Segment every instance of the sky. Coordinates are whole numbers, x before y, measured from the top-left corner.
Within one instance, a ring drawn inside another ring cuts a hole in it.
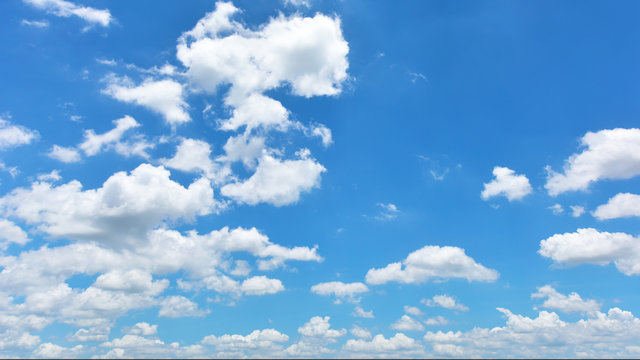
[[[348,357],[562,357],[640,357],[640,187],[640,101],[639,2],[508,1],[446,0],[377,2],[335,0],[211,1],[8,0],[0,3],[0,354],[8,357],[79,358]]]

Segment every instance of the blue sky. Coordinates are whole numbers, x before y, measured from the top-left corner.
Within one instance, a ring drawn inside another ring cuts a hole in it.
[[[527,357],[639,357],[640,194],[639,63],[638,2],[476,1],[385,2],[297,0],[278,1],[190,2],[79,0],[13,0],[0,2],[0,83],[0,353],[21,357]]]

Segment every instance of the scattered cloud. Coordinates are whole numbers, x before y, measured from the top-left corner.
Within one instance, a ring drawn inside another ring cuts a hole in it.
[[[356,305],[356,306],[353,312],[352,311],[352,316],[362,318],[374,318],[373,312],[372,310],[368,311],[365,311],[360,305]]]
[[[345,283],[337,281],[321,283],[315,285],[311,287],[311,292],[315,293],[319,295],[328,296],[332,295],[338,298],[347,298],[353,300],[359,294],[364,293],[369,291],[368,287],[363,283],[358,282],[350,283]]]
[[[183,85],[173,80],[168,79],[156,81],[149,79],[136,86],[129,78],[118,78],[113,76],[108,79],[108,85],[102,92],[122,102],[133,103],[145,107],[156,113],[162,115],[167,123],[174,126],[191,121],[188,111],[188,106],[184,99],[184,92]]]
[[[107,28],[114,20],[109,10],[107,9],[97,9],[90,7],[81,6],[69,1],[61,0],[23,0],[23,2],[35,8],[46,11],[49,14],[61,17],[67,17],[76,16],[93,25],[96,24]]]
[[[452,310],[468,311],[470,309],[464,305],[459,303],[452,297],[448,295],[436,295],[430,299],[422,299],[421,302],[427,306],[432,307],[441,307]]]
[[[7,119],[0,117],[0,150],[5,150],[23,145],[29,144],[39,138],[39,133],[19,125],[14,125]]]
[[[570,156],[565,162],[562,173],[557,173],[547,166],[548,177],[545,187],[552,197],[568,191],[586,191],[590,184],[603,179],[628,179],[640,175],[640,129],[633,128],[629,129],[617,128],[609,130],[603,130],[596,132],[588,132],[581,138],[581,146],[585,149],[580,153],[576,153]]]
[[[548,209],[552,210],[553,214],[556,215],[560,215],[564,213],[564,208],[559,204],[555,204],[552,206],[548,207]]]
[[[628,193],[619,193],[613,197],[605,204],[598,206],[596,210],[593,212],[593,216],[599,220],[603,220],[629,217],[640,216],[640,195]]]
[[[374,286],[392,281],[410,284],[420,283],[435,279],[463,278],[469,281],[495,281],[499,275],[497,271],[485,267],[475,262],[475,260],[466,255],[464,249],[450,246],[426,246],[409,254],[407,258],[401,262],[392,263],[381,269],[371,268],[366,275],[366,282]]]
[[[377,203],[376,205],[380,208],[380,212],[373,218],[380,221],[387,221],[392,220],[396,218],[400,212],[396,205],[395,205],[391,203],[386,204],[382,203]]]
[[[585,264],[606,265],[613,262],[619,271],[627,275],[640,275],[640,239],[631,235],[619,232],[615,233],[601,232],[592,228],[584,228],[572,233],[556,234],[540,242],[539,254],[552,260],[559,264],[574,265]]]
[[[352,339],[348,340],[343,347],[343,351],[359,354],[368,354],[381,355],[386,354],[395,357],[399,355],[405,356],[419,354],[421,353],[423,349],[422,345],[414,339],[407,336],[401,333],[396,333],[395,335],[387,339],[382,335],[377,335],[370,341],[360,339],[356,340]]]
[[[568,295],[560,294],[555,288],[550,285],[546,285],[537,288],[537,291],[530,296],[533,298],[546,298],[546,299],[541,306],[548,309],[561,311],[567,313],[579,312],[580,313],[592,313],[600,310],[601,305],[592,299],[583,300],[578,293],[573,292]]]
[[[50,24],[48,20],[44,19],[40,20],[31,20],[23,19],[20,23],[24,26],[28,26],[38,28],[48,28]]]
[[[395,330],[404,331],[424,331],[424,326],[418,321],[405,314],[397,321],[395,323],[391,324],[391,328]]]
[[[578,217],[579,217],[585,213],[585,208],[582,206],[576,205],[574,206],[570,206],[570,207],[572,211],[572,216],[577,218]]]
[[[484,183],[484,188],[481,194],[482,200],[486,200],[496,196],[505,196],[510,201],[519,200],[532,192],[532,188],[527,177],[523,175],[515,175],[515,172],[509,168],[496,166],[493,171],[495,179],[488,183]]]

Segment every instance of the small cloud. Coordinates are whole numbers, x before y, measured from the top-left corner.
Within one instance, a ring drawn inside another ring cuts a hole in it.
[[[49,27],[50,23],[46,19],[38,20],[28,20],[24,19],[21,21],[21,25],[26,26],[28,26],[38,28],[45,28]]]
[[[409,75],[411,79],[411,82],[414,83],[419,80],[428,81],[427,77],[424,74],[420,73],[413,72],[409,72]]]
[[[575,217],[579,217],[585,213],[585,208],[582,206],[574,205],[576,206],[570,206],[570,207],[572,211],[572,216]]]
[[[385,221],[392,220],[396,218],[400,212],[397,207],[397,206],[391,203],[386,204],[382,203],[377,203],[376,205],[381,208],[380,212],[374,217],[377,220],[381,221]]]
[[[553,214],[556,215],[560,215],[564,213],[564,208],[559,204],[555,204],[552,206],[548,207],[548,209],[552,210]]]
[[[367,312],[362,307],[358,305],[359,306],[356,306],[352,314],[352,316],[356,317],[365,318],[374,318],[373,311],[371,310]]]

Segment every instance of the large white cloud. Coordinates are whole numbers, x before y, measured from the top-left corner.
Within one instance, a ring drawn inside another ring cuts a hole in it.
[[[166,79],[157,81],[151,80],[147,80],[136,86],[128,78],[121,79],[112,77],[103,92],[108,95],[116,99],[124,102],[133,103],[147,108],[163,116],[166,122],[174,126],[190,121],[191,119],[188,113],[188,106],[184,99],[185,95],[183,85],[175,81]]]
[[[628,193],[619,193],[613,197],[605,204],[598,206],[596,210],[593,212],[593,216],[600,220],[640,216],[640,195]]]
[[[632,313],[615,308],[610,309],[607,313],[596,312],[586,319],[581,319],[574,323],[562,321],[555,312],[541,311],[535,319],[513,313],[507,309],[497,308],[508,318],[505,326],[490,328],[477,327],[465,332],[427,332],[423,339],[431,345],[436,356],[446,356],[469,357],[473,356],[488,357],[500,357],[511,356],[528,358],[535,357],[582,357],[586,358],[603,357],[636,357],[639,349],[633,348],[640,334],[640,319],[634,317]]]
[[[22,1],[34,7],[45,11],[56,16],[65,17],[76,16],[92,24],[97,24],[106,27],[114,20],[108,9],[95,9],[95,8],[78,5],[72,2],[63,0],[24,0]]]
[[[613,262],[619,271],[627,275],[640,275],[640,238],[624,233],[601,232],[592,228],[584,228],[572,233],[556,234],[540,242],[540,248],[538,252],[543,256],[550,258],[558,263],[570,265],[587,264],[605,265]]]
[[[640,129],[633,128],[629,129],[618,128],[609,130],[603,130],[596,132],[588,132],[581,138],[581,146],[585,148],[582,152],[571,155],[564,163],[563,173],[554,172],[548,167],[549,176],[545,187],[550,195],[554,196],[568,191],[587,190],[591,183],[605,179],[626,179],[640,175]]]
[[[487,200],[492,197],[503,195],[510,201],[521,199],[532,192],[531,186],[527,177],[523,175],[516,175],[514,171],[508,168],[496,166],[493,170],[493,174],[495,179],[488,183],[484,183],[484,188],[481,194],[482,199]]]
[[[320,175],[327,170],[308,155],[308,151],[301,151],[299,159],[291,160],[281,160],[266,154],[261,157],[255,172],[252,176],[244,181],[227,184],[221,188],[221,193],[225,196],[230,197],[242,203],[253,205],[264,202],[279,206],[288,205],[298,201],[301,194],[319,186],[320,182]]]
[[[129,174],[125,172],[116,173],[106,180],[102,187],[83,191],[81,183],[75,180],[59,186],[54,186],[45,182],[34,182],[29,189],[19,188],[0,199],[0,206],[5,214],[23,220],[29,224],[36,225],[39,230],[54,237],[99,241],[104,243],[124,245],[143,241],[147,231],[158,225],[164,220],[192,219],[195,215],[204,215],[210,213],[214,205],[213,192],[208,179],[199,179],[186,188],[171,180],[169,171],[143,163]]]
[[[392,263],[381,269],[371,268],[366,275],[366,282],[373,285],[383,284],[392,281],[404,283],[420,283],[435,279],[463,278],[469,281],[495,281],[499,275],[496,270],[486,268],[465,254],[464,249],[448,246],[426,246],[409,254],[406,259],[401,262]]]
[[[595,312],[600,310],[600,304],[592,299],[583,300],[579,294],[575,292],[573,292],[568,295],[560,294],[551,284],[536,288],[538,290],[530,296],[533,298],[546,298],[546,299],[541,306],[548,309],[557,310],[567,313],[577,312],[586,313]]]

